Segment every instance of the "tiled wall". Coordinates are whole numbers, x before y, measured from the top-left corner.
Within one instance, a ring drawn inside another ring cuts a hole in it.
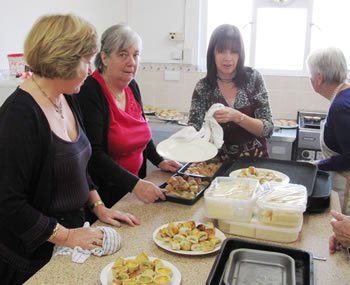
[[[140,86],[143,99],[145,105],[152,105],[161,108],[175,108],[180,111],[184,112],[188,112],[190,106],[192,93],[196,83],[199,79],[204,77],[205,73],[199,71],[192,67],[178,66],[144,65],[139,68],[136,78]],[[302,109],[310,111],[328,111],[329,101],[325,99],[313,91],[308,77],[286,76],[277,76],[265,75],[264,79],[269,92],[270,100],[273,116],[276,119],[296,119],[297,111]],[[180,72],[180,80],[176,81],[170,81],[164,80],[164,73],[167,69]]]

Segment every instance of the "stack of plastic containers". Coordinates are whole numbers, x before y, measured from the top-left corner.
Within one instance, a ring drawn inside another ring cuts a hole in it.
[[[302,228],[303,222],[303,213],[306,209],[307,197],[307,192],[305,187],[301,185],[276,183],[265,183],[262,187],[257,180],[221,177],[217,177],[206,191],[204,195],[205,201],[206,217],[218,219],[218,225],[219,229],[227,233],[243,236],[273,241],[284,242],[292,242],[296,240]]]

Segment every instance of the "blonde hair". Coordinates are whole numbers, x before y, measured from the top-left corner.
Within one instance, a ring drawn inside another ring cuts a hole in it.
[[[49,15],[40,17],[29,32],[24,44],[24,56],[27,63],[33,72],[40,76],[52,79],[54,78],[71,79],[77,76],[77,69],[82,57],[94,55],[97,51],[97,34],[93,25],[81,18],[68,13],[67,15]]]

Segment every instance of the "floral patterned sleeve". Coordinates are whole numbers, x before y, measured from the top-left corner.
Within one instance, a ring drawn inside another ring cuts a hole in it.
[[[204,120],[205,114],[209,108],[208,104],[208,100],[209,92],[207,87],[202,78],[196,85],[192,96],[191,106],[190,108],[188,125],[195,127],[195,128],[198,132],[201,128]]]
[[[251,96],[253,102],[256,107],[255,112],[255,116],[257,119],[261,119],[264,125],[263,137],[269,137],[272,135],[274,126],[271,111],[268,94],[262,75],[257,71],[255,69],[253,79],[249,84],[251,86],[247,87],[252,89]]]

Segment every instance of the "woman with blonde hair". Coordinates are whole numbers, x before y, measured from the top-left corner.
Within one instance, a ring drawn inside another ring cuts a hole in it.
[[[103,204],[87,171],[87,166],[91,153],[91,146],[84,132],[78,104],[72,94],[79,92],[80,88],[88,74],[91,57],[97,52],[97,35],[94,27],[83,19],[72,15],[53,15],[41,17],[34,25],[25,40],[24,49],[25,58],[34,74],[22,83],[5,102],[0,109],[0,238],[0,276],[1,284],[21,284],[49,261],[55,244],[73,248],[77,246],[87,250],[102,246],[103,233],[100,229],[82,228],[85,218],[84,207],[89,205],[100,220],[115,226],[120,226],[118,219],[133,225],[138,224],[138,220],[132,215],[108,209]]]

